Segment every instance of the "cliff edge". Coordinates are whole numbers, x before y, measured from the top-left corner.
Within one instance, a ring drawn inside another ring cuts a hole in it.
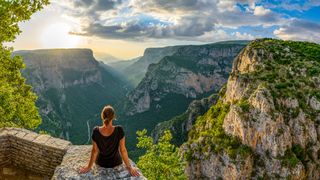
[[[186,172],[191,179],[203,178],[212,179],[246,179],[250,178],[257,179],[261,178],[274,179],[282,178],[297,179],[318,179],[320,175],[320,81],[320,44],[277,40],[271,39],[254,40],[242,50],[233,63],[233,68],[227,83],[227,88],[215,105],[210,108],[206,114],[198,118],[189,135],[188,141],[182,148],[188,163]]]

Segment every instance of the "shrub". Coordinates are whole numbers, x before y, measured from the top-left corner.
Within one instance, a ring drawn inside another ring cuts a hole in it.
[[[282,160],[282,164],[291,168],[295,167],[299,162],[299,160],[296,156],[292,151],[293,150],[289,149],[285,152],[285,155],[280,158]]]
[[[237,104],[242,110],[244,112],[248,112],[250,108],[250,104],[249,104],[248,100],[242,100],[244,99],[240,100]]]
[[[169,130],[165,131],[163,136],[160,138],[158,143],[154,145],[152,137],[146,135],[147,130],[137,131],[138,138],[138,142],[137,147],[147,150],[144,155],[140,156],[137,165],[142,171],[145,176],[150,180],[159,179],[186,179],[186,176],[184,174],[184,168],[185,164],[180,157],[178,152],[178,148],[170,143],[172,136]]]

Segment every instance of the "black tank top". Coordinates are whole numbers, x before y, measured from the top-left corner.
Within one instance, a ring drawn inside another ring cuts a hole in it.
[[[119,147],[120,141],[124,136],[124,132],[122,127],[120,126],[115,126],[115,128],[112,134],[108,136],[105,136],[100,133],[99,128],[97,125],[93,130],[92,135],[92,140],[97,144],[99,151],[98,158],[97,156],[96,162],[99,166],[107,168],[112,168],[121,164],[122,164],[122,158],[119,151]]]

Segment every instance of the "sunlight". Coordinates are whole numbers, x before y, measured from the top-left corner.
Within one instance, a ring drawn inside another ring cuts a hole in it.
[[[71,29],[71,28],[68,24],[62,23],[56,23],[49,26],[45,28],[41,35],[41,42],[45,49],[46,48],[72,48],[76,47],[79,43],[80,41],[80,37],[75,35],[70,35],[69,33]]]

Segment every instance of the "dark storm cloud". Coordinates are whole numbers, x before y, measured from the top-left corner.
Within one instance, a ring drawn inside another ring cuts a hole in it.
[[[86,8],[91,11],[105,11],[110,10],[115,8],[115,6],[122,3],[122,0],[77,0],[75,1],[74,2],[74,6],[75,8],[79,7]]]
[[[169,24],[164,25],[162,24],[157,24],[149,23],[149,24],[139,20],[134,20],[118,25],[109,26],[98,23],[93,23],[83,30],[87,33],[83,34],[77,34],[80,35],[90,36],[93,35],[98,36],[103,38],[114,39],[130,39],[153,38],[173,38],[184,37],[186,38],[200,36],[207,32],[214,30],[214,21],[212,20],[208,21],[208,19],[204,19],[200,16],[201,17],[186,17],[182,19],[180,23],[175,25]]]

